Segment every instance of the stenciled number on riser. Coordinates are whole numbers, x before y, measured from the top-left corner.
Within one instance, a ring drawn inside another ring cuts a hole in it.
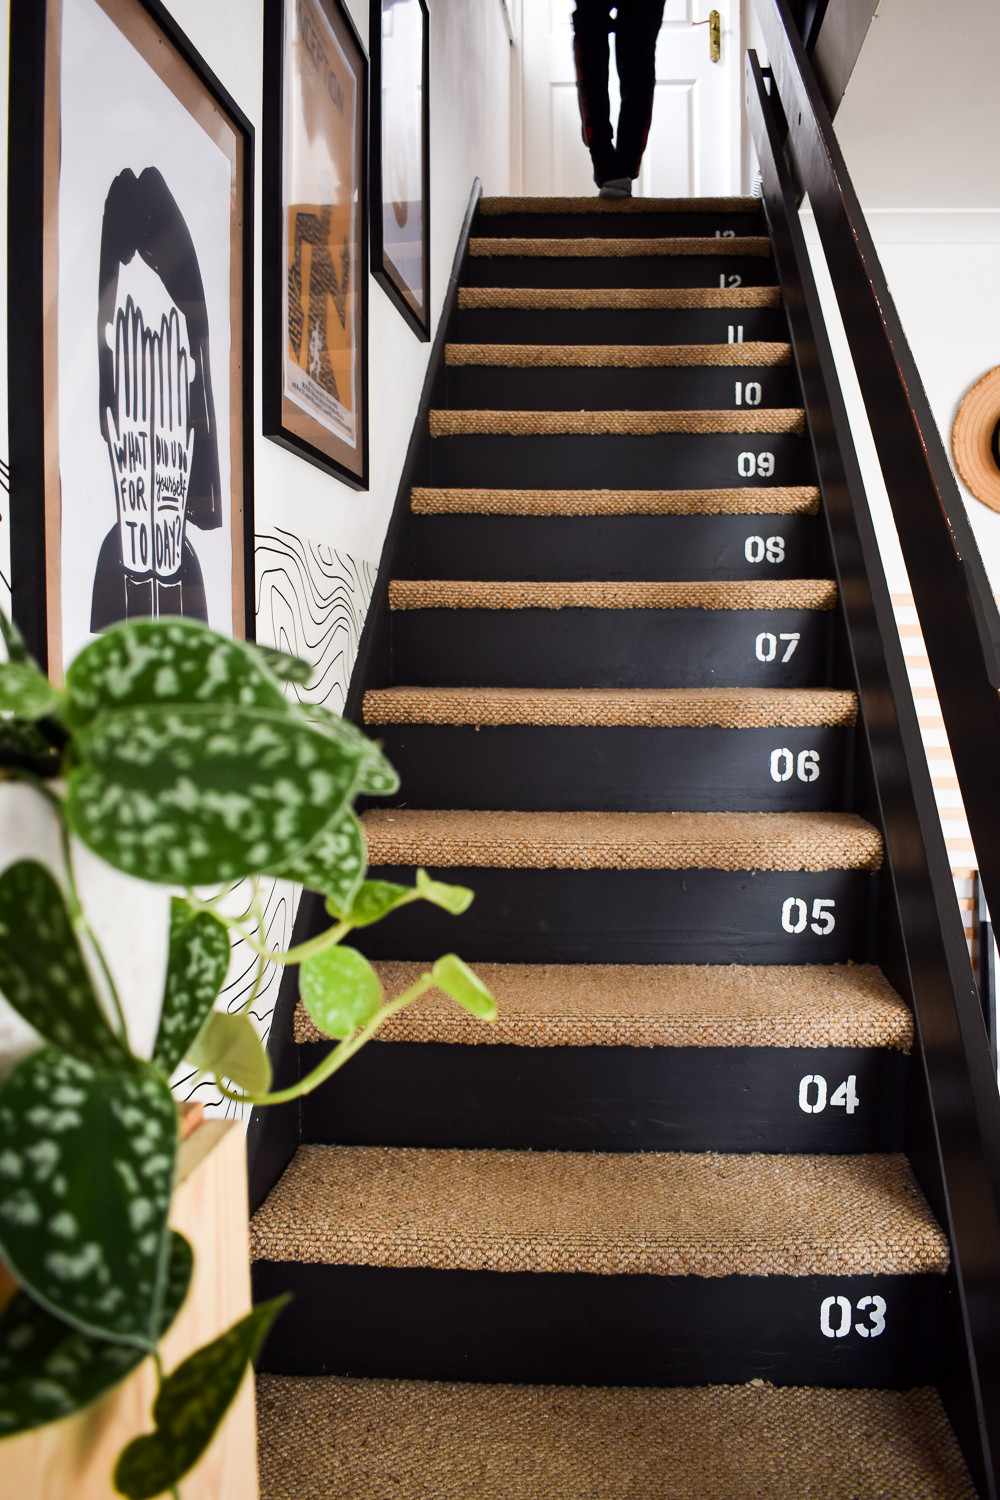
[[[856,1075],[850,1075],[829,1095],[827,1079],[823,1075],[807,1074],[800,1081],[798,1091],[798,1103],[801,1110],[808,1114],[822,1113],[827,1106],[845,1109],[847,1115],[852,1115],[860,1105],[860,1099],[856,1090]]]
[[[853,1331],[864,1339],[879,1337],[885,1331],[887,1306],[885,1299],[878,1295],[867,1295],[859,1299],[854,1308],[847,1297],[841,1295],[824,1297],[820,1307],[820,1330],[824,1337],[832,1339],[846,1338]],[[860,1316],[855,1322],[855,1313]]]
[[[784,931],[790,934],[799,934],[806,930],[807,925],[812,933],[818,936],[827,936],[832,933],[836,925],[835,912],[835,898],[815,898],[812,903],[811,912],[807,903],[803,898],[792,896],[785,899],[781,909],[781,924]]]
[[[744,451],[738,455],[737,464],[738,475],[742,478],[758,477],[772,477],[775,472],[775,458],[773,452],[765,450],[759,453]]]
[[[795,777],[805,783],[815,782],[820,776],[820,756],[817,750],[801,750],[797,756],[787,747],[778,747],[771,751],[769,765],[771,780],[780,783],[788,781]]]
[[[762,387],[759,381],[750,381],[746,382],[736,381],[734,391],[734,403],[737,408],[744,404],[755,407],[760,405],[762,400]]]
[[[735,274],[720,273],[719,284],[721,289],[727,289],[736,288],[742,286],[742,276]],[[716,237],[720,237],[718,231]]]
[[[765,631],[757,635],[755,642],[755,654],[757,659],[764,663],[774,662],[779,656],[779,642],[785,643],[784,651],[780,656],[780,661],[785,664],[791,659],[801,638],[801,632],[787,632],[777,634]]]
[[[765,561],[776,564],[784,561],[785,555],[785,547],[784,538],[780,536],[772,536],[765,538],[758,535],[752,535],[745,540],[744,554],[747,561],[754,564]]]

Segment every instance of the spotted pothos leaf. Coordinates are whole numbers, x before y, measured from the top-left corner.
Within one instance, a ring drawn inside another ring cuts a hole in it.
[[[343,808],[353,788],[362,755],[361,747],[289,713],[229,706],[180,706],[127,709],[99,715],[75,740],[80,763],[69,775],[63,814],[72,830],[108,863],[147,880],[193,886],[226,882],[271,868],[306,848]]]
[[[0,638],[5,648],[6,660],[13,662],[32,663],[32,658],[20,630],[4,612],[0,609]]]
[[[70,921],[62,891],[50,871],[36,860],[21,860],[9,866],[0,876],[0,990],[13,1008],[47,1040],[94,1066],[114,1068],[128,1065],[128,1053],[109,1026],[97,998]]]
[[[250,1017],[246,1014],[212,1011],[198,1036],[186,1053],[187,1059],[201,1071],[223,1078],[255,1097],[265,1094],[270,1088],[272,1073],[270,1060]]]
[[[379,880],[366,880],[359,887],[350,904],[343,904],[333,899],[326,899],[326,911],[338,920],[346,921],[353,927],[362,927],[374,924],[400,906],[412,903],[417,897],[414,888]]]
[[[91,1336],[59,1319],[23,1292],[17,1293],[0,1316],[0,1439],[61,1419],[89,1405],[128,1375],[148,1355],[144,1349]],[[186,1297],[193,1268],[193,1253],[187,1240],[172,1230],[160,1330],[162,1336],[169,1329]]]
[[[167,1271],[166,1223],[172,1189],[178,1134],[175,1102],[160,1071],[134,1058],[129,1072],[99,1071],[55,1048],[42,1048],[17,1063],[0,1085],[0,1250],[18,1280],[40,1304],[83,1331],[149,1350],[159,1333]]]
[[[338,818],[324,829],[308,848],[287,864],[267,872],[294,881],[333,900],[338,906],[349,907],[363,879],[367,866],[367,846],[360,822],[350,809],[346,809]]]
[[[52,711],[58,699],[57,691],[42,672],[30,662],[8,662],[0,663],[0,713],[9,713],[23,720],[33,721],[43,717]]]
[[[220,1336],[185,1359],[163,1381],[152,1410],[156,1429],[131,1441],[120,1455],[114,1473],[115,1489],[130,1500],[151,1500],[178,1483],[201,1458],[239,1389],[250,1361],[254,1358],[273,1321],[290,1298],[283,1296],[261,1304]]]
[[[415,881],[416,891],[421,898],[434,904],[454,915],[460,915],[466,911],[474,899],[474,892],[468,888],[433,880],[424,869],[418,868]]]
[[[52,778],[59,773],[61,757],[59,750],[37,724],[0,716],[0,767],[15,767],[29,771],[42,778]]]
[[[381,982],[369,962],[353,948],[332,945],[303,960],[299,975],[301,1000],[309,1016],[324,1035],[337,1039],[345,1039],[375,1016],[382,999]]]
[[[288,708],[280,685],[260,654],[248,643],[223,637],[196,620],[179,618],[166,622],[161,619],[135,620],[111,627],[80,651],[67,670],[63,716],[73,727],[81,727],[101,713],[116,709],[175,704],[252,707],[281,711]]]
[[[446,954],[437,960],[433,966],[431,973],[437,987],[473,1015],[482,1020],[491,1021],[496,1019],[497,1005],[493,995],[469,966],[455,954]]]
[[[160,1022],[151,1060],[169,1078],[201,1029],[224,983],[229,965],[231,946],[227,928],[212,913],[195,911],[187,901],[174,897],[171,902],[168,960]]]
[[[303,704],[300,711],[311,721],[341,735],[349,743],[357,745],[361,754],[358,776],[354,789],[355,794],[392,795],[400,788],[399,776],[384,755],[379,745],[365,736],[358,728],[347,720],[320,705]]]
[[[303,686],[309,683],[313,674],[312,664],[302,658],[296,657],[277,649],[254,642],[252,648],[261,658],[270,671],[282,682],[288,682]]]

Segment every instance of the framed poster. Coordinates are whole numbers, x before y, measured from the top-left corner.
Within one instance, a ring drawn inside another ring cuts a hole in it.
[[[429,339],[429,222],[430,182],[429,159],[429,24],[426,0],[371,0],[372,88],[371,156],[372,172],[372,272],[422,340]]]
[[[11,118],[19,123],[19,149],[10,153],[9,330],[14,611],[55,677],[93,634],[119,619],[183,614],[228,633],[252,634],[252,127],[157,0],[13,0],[11,8]]]
[[[263,410],[265,434],[360,490],[368,486],[367,287],[367,139],[368,65],[366,52],[340,0],[265,0],[263,346]]]

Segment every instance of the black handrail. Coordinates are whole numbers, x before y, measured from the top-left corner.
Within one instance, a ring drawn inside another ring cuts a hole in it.
[[[893,513],[964,802],[986,898],[994,918],[1000,919],[1000,798],[996,792],[995,766],[1000,737],[1000,617],[958,488],[833,129],[832,122],[786,0],[755,0],[798,179],[809,200],[831,275]]]
[[[875,782],[875,793],[886,846],[889,895],[897,913],[903,952],[886,970],[913,1005],[917,1042],[916,1071],[919,1107],[912,1109],[907,1151],[949,1236],[960,1348],[949,1349],[950,1368],[942,1369],[941,1390],[984,1500],[997,1500],[996,1455],[1000,1456],[1000,1100],[932,784],[853,439],[798,212],[798,194],[784,151],[786,127],[780,104],[751,51],[747,60],[746,105],[762,172],[763,200],[826,516],[832,556]]]

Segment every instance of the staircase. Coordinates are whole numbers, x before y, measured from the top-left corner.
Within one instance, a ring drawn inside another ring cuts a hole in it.
[[[264,1500],[478,1497],[488,1500],[971,1498],[975,1491],[936,1389],[951,1367],[956,1312],[949,1243],[904,1152],[919,1094],[912,1009],[882,971],[896,944],[873,780],[809,440],[766,228],[757,200],[485,200],[473,228],[388,596],[389,647],[364,699],[364,721],[401,773],[405,802],[364,814],[375,877],[410,882],[418,865],[478,892],[462,920],[416,905],[357,935],[391,995],[407,985],[416,963],[453,948],[476,966],[499,999],[500,1021],[487,1028],[434,996],[386,1025],[376,1042],[301,1106],[299,1147],[252,1222],[256,1296],[296,1293],[266,1345],[258,1387]],[[323,1049],[302,1011],[293,1038],[302,1069]]]

